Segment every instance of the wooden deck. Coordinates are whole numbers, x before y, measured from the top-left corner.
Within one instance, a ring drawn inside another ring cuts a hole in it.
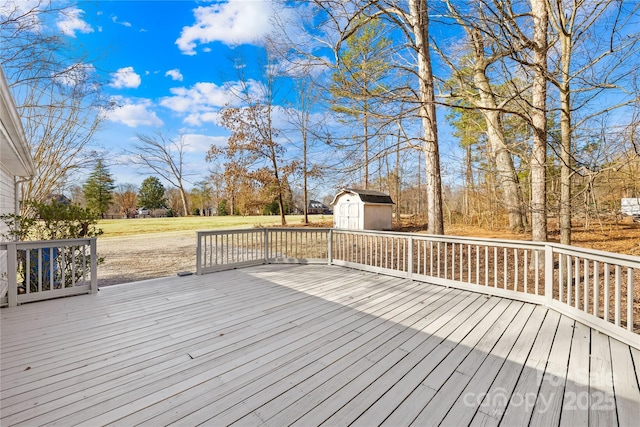
[[[536,305],[331,266],[266,265],[199,276],[175,277],[104,288],[94,294],[1,309],[1,425],[121,425],[302,425],[507,425],[636,425],[640,419],[640,352],[549,309]]]

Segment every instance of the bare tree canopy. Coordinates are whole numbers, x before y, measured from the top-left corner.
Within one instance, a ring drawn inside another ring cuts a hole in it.
[[[133,149],[127,153],[132,155],[132,157],[134,163],[154,172],[172,185],[177,188],[179,192],[183,210],[185,215],[190,215],[188,197],[188,192],[185,186],[188,182],[187,178],[191,175],[186,171],[185,156],[186,140],[184,135],[174,138],[164,135],[160,132],[150,135],[138,134],[138,143],[135,144]]]
[[[18,2],[8,3],[0,15],[0,62],[10,84],[31,150],[37,172],[35,177],[22,187],[22,200],[45,201],[53,192],[60,192],[76,172],[90,165],[91,158],[89,151],[94,136],[104,118],[102,113],[107,106],[101,96],[101,86],[94,69],[89,60],[70,47],[64,39],[44,23],[47,16],[66,12],[69,8],[59,7],[56,1],[41,1],[35,4],[31,2]]]

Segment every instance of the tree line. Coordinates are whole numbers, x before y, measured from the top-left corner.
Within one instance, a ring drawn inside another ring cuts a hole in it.
[[[286,220],[287,204],[299,194],[306,209],[309,194],[329,181],[332,187],[351,186],[388,191],[396,202],[396,214],[415,213],[426,215],[428,233],[443,234],[447,219],[492,226],[502,216],[510,230],[530,232],[533,240],[547,241],[549,217],[558,217],[562,243],[570,243],[572,221],[577,215],[586,220],[615,210],[620,197],[640,197],[640,102],[637,70],[640,33],[636,30],[640,4],[634,1],[534,0],[444,0],[436,2],[421,0],[312,0],[279,5],[288,12],[272,17],[275,30],[262,41],[263,52],[259,76],[244,76],[242,49],[237,49],[238,76],[228,88],[239,101],[221,109],[219,124],[230,132],[226,146],[211,146],[204,160],[210,164],[210,175],[189,190],[185,172],[183,136],[165,134],[141,135],[130,153],[135,162],[171,183],[182,212],[189,215],[205,194],[215,194],[232,214],[260,212],[259,206],[270,206]],[[87,70],[62,63],[54,53],[63,47],[63,41],[28,25],[31,21],[9,16],[1,22],[3,40],[12,48],[3,50],[2,63],[15,88],[23,89],[21,111],[40,175],[25,186],[23,198],[40,200],[88,163],[87,145],[101,120],[89,107],[108,108]],[[31,13],[55,13],[52,3]],[[58,111],[74,111],[66,121]]]
[[[70,193],[71,199],[63,198],[62,203],[66,202],[76,206],[81,206],[102,218],[131,218],[151,216],[181,216],[272,215],[280,215],[280,203],[267,192],[261,194],[253,189],[249,192],[237,192],[235,201],[227,199],[227,194],[214,187],[211,183],[214,179],[201,181],[183,193],[177,188],[172,186],[165,187],[157,176],[150,176],[144,179],[140,186],[128,183],[117,184],[107,166],[102,159],[98,159],[94,168],[83,185],[72,186]],[[301,199],[296,197],[287,186],[283,199],[283,206],[285,214],[299,213]],[[185,211],[185,199],[190,209]]]

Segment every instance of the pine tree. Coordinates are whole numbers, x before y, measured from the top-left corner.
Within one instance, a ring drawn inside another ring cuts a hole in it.
[[[102,159],[98,159],[95,168],[84,185],[83,190],[87,207],[98,214],[103,218],[110,206],[113,195],[113,191],[115,188],[114,180],[111,176],[106,166],[103,164]]]
[[[156,209],[164,207],[166,203],[165,196],[165,189],[158,178],[153,176],[147,178],[143,181],[138,194],[138,201],[140,205],[149,209]]]
[[[380,20],[373,20],[364,24],[346,40],[346,46],[340,53],[341,60],[334,71],[331,86],[329,90],[334,100],[333,110],[347,117],[349,123],[355,118],[360,121],[362,128],[362,135],[356,137],[356,147],[362,145],[363,188],[368,189],[370,182],[370,176],[369,172],[371,141],[376,133],[374,129],[378,97],[387,91],[382,81],[389,76],[391,68],[387,59],[388,49],[392,41],[384,35],[384,28]]]

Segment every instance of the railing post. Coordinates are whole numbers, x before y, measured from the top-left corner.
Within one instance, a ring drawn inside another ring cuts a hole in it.
[[[197,237],[196,258],[196,275],[202,275],[202,261],[201,257],[202,253],[202,243],[201,232],[197,232]]]
[[[98,290],[97,281],[97,240],[95,237],[90,239],[90,289],[92,294],[96,294]]]
[[[13,307],[17,306],[17,246],[15,242],[8,242],[7,245],[7,262],[8,284],[8,290],[7,294],[8,298],[8,306]]]
[[[545,299],[548,307],[551,305],[553,298],[553,282],[554,276],[553,247],[547,244],[545,246],[544,269],[545,274],[544,278],[545,292]]]
[[[332,264],[332,260],[333,242],[333,229],[329,229],[328,232],[327,237],[327,264],[330,265]]]
[[[413,269],[413,237],[409,235],[408,238],[408,252],[407,257],[408,255],[407,266],[407,277],[408,279],[412,279]]]
[[[269,255],[269,230],[268,228],[264,228],[264,263],[268,265]]]

